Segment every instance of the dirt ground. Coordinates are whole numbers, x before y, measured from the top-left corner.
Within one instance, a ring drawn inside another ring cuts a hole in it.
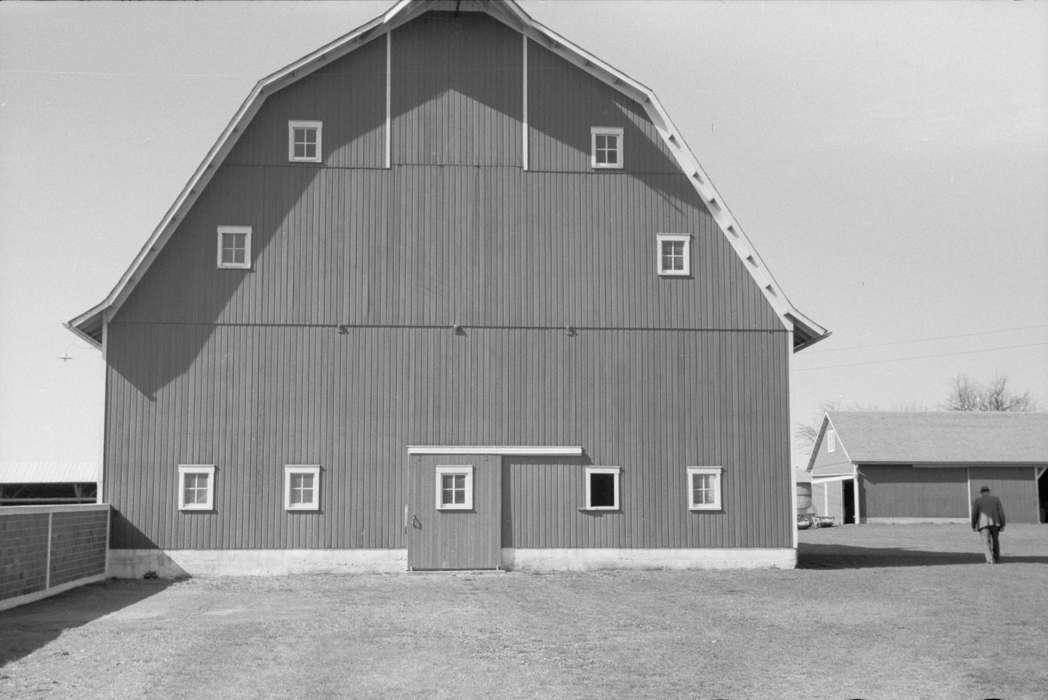
[[[475,573],[203,579],[180,581],[115,581],[90,586],[0,614],[0,697],[375,697],[400,696],[806,698],[1044,698],[1048,693],[1048,623],[1042,610],[1048,574],[1048,526],[1010,526],[1003,535],[1003,565],[983,565],[976,536],[963,526],[861,526],[802,531],[799,569],[709,572],[606,572],[561,574]]]

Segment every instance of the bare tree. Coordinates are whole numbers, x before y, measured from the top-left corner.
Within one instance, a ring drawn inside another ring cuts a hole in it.
[[[1007,389],[1007,377],[997,374],[989,384],[984,385],[963,374],[954,377],[950,393],[944,405],[944,409],[956,411],[983,411],[1028,412],[1036,410],[1036,403],[1028,392],[1016,395]]]

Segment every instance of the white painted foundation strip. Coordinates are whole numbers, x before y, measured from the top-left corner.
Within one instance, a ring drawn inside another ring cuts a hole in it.
[[[582,456],[584,449],[580,446],[416,446],[408,445],[408,455],[493,455],[516,456]]]
[[[284,575],[296,573],[399,573],[407,570],[407,553],[405,549],[327,549],[293,550],[200,550],[112,549],[109,555],[109,575],[118,578],[140,578],[151,570],[162,578],[228,576],[251,576]]]
[[[0,600],[0,611],[9,609],[47,598],[84,585],[103,581],[107,578],[105,574],[99,574],[68,582],[43,590],[11,598]]]
[[[601,548],[589,549],[572,548],[568,549],[502,549],[503,568],[522,571],[582,571],[602,569],[730,569],[775,568],[791,569],[796,567],[796,550],[792,548],[742,549],[719,548],[703,549],[623,549]]]

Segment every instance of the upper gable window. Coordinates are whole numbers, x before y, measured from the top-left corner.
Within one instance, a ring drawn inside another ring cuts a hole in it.
[[[623,128],[593,127],[591,131],[591,167],[601,169],[606,168],[619,169],[623,167]]]
[[[241,226],[219,226],[217,232],[217,264],[219,268],[232,268],[249,269],[251,265],[251,227]]]
[[[660,276],[690,276],[690,236],[681,234],[658,234],[657,239],[657,271]]]
[[[827,452],[832,453],[836,451],[837,445],[837,438],[835,430],[831,429],[827,433]]]
[[[322,144],[322,121],[288,121],[288,157],[290,162],[321,162]]]

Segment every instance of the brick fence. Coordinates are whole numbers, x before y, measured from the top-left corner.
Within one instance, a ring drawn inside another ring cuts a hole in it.
[[[0,611],[27,603],[82,585],[106,579],[110,506],[104,505],[17,506],[0,508]]]

